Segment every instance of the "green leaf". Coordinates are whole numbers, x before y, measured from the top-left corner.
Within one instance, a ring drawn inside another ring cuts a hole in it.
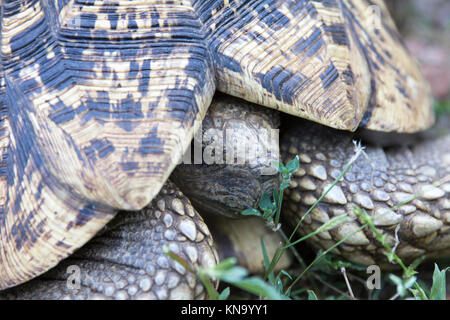
[[[278,191],[275,189],[274,189],[272,194],[273,196],[274,202],[276,206],[280,200]]]
[[[292,289],[291,291],[292,288],[288,288],[284,294],[285,296],[289,297],[293,297],[292,292],[291,294]],[[296,300],[299,300],[298,296],[297,298],[296,296]]]
[[[238,266],[237,266],[232,267],[232,268],[216,274],[217,277],[222,280],[233,284],[240,281],[245,278],[248,274],[248,272],[245,268]]]
[[[206,289],[207,293],[208,293],[209,299],[213,300],[217,300],[219,298],[219,294],[215,288],[215,287],[207,275],[200,270],[197,274],[198,279],[200,280]]]
[[[260,216],[261,217],[262,215],[260,211],[254,208],[248,208],[241,212],[241,215],[248,216],[252,215],[256,216]]]
[[[171,259],[177,262],[185,269],[189,272],[193,274],[196,274],[196,272],[191,266],[188,261],[187,261],[179,256],[173,252],[171,252],[165,245],[163,248],[163,252],[168,255]]]
[[[405,289],[409,289],[410,288],[416,283],[417,279],[416,277],[411,277],[407,279],[404,283]]]
[[[284,190],[290,186],[290,181],[285,181],[283,180],[280,185],[280,189],[283,190]]]
[[[281,173],[285,171],[286,171],[286,169],[282,162],[274,160],[272,162],[272,167],[276,169],[279,173]]]
[[[277,277],[274,284],[272,284],[277,290],[280,293],[282,293],[283,289],[283,284],[280,278],[281,277]]]
[[[284,275],[291,280],[293,280],[292,276],[287,272],[285,270],[281,270],[280,273]]]
[[[218,297],[218,300],[227,300],[230,294],[230,288],[228,287],[226,288],[222,291]]]
[[[409,290],[413,295],[416,299],[417,300],[429,300],[429,299],[425,291],[421,286],[417,285],[416,288],[417,289],[409,289]]]
[[[268,253],[267,252],[263,239],[263,237],[260,237],[260,243],[262,251],[263,258],[264,262],[265,269],[266,271],[268,267],[270,262],[269,261]]]
[[[232,266],[231,268],[227,268],[235,261],[234,257],[233,259],[229,258],[220,263],[214,267],[205,271],[209,276],[220,279],[222,281],[229,283],[249,292],[258,295],[262,296],[269,299],[275,299],[279,300],[288,298],[279,293],[276,289],[258,277],[247,278],[248,272],[246,269],[239,266]],[[226,293],[222,293],[221,295]]]
[[[393,274],[389,274],[389,279],[396,285],[398,294],[400,295],[404,294],[403,289],[403,279]]]
[[[261,245],[264,262],[265,271],[267,272],[268,269],[270,265],[270,262],[268,254],[262,237],[260,237],[260,243]],[[274,277],[273,272],[272,272],[265,277],[266,278],[270,281],[269,282],[273,284],[275,280]]]
[[[430,294],[430,299],[433,300],[446,300],[446,272],[448,268],[445,269],[441,271],[438,266],[439,265],[435,264],[435,269],[433,275],[433,282]]]
[[[269,266],[266,271],[265,278],[266,278],[272,273],[282,256],[285,250],[286,249],[280,248],[278,248],[275,252],[269,265]]]
[[[236,265],[237,263],[237,259],[234,257],[229,257],[231,258],[227,258],[221,261],[212,268],[209,270],[213,270],[216,272],[222,272],[230,269]]]
[[[381,242],[383,244],[387,243],[387,235],[385,234],[380,235],[378,238],[377,236],[377,240]],[[391,252],[389,252],[386,254],[389,258],[391,256]]]
[[[311,290],[307,290],[308,294],[308,300],[318,300],[318,299],[315,293],[313,293],[315,292]]]
[[[317,268],[323,270],[327,270],[331,269],[335,270],[339,270],[343,267],[347,268],[345,269],[350,269],[360,271],[365,271],[367,267],[359,265],[346,261],[341,260],[339,257],[331,253],[328,254],[323,256],[321,260],[317,263],[316,262],[315,268]],[[319,250],[317,256],[318,257],[320,257],[323,253],[323,251]]]
[[[428,256],[424,254],[417,258],[413,260],[413,261],[409,266],[409,268],[415,270],[413,269],[417,269],[417,268],[427,257]]]
[[[273,216],[275,212],[273,211],[267,211],[263,214],[262,218],[265,220],[270,221],[272,220],[272,216]]]
[[[257,295],[273,300],[288,300],[289,298],[284,295],[280,294],[276,289],[258,277],[249,277],[251,278],[246,278],[236,282],[232,283],[234,285],[242,289]]]
[[[416,277],[412,277],[405,279],[403,279],[393,274],[389,274],[389,279],[395,284],[397,288],[397,292],[399,296],[404,297],[409,289],[413,286],[416,281]]]
[[[267,212],[272,212],[276,207],[276,206],[272,201],[269,194],[265,192],[261,198],[259,205],[261,209],[262,210],[266,213]]]
[[[299,168],[299,159],[298,154],[294,159],[288,162],[285,167],[289,173],[293,173],[297,171]]]
[[[450,101],[446,101],[445,100],[441,101],[436,101],[434,107],[435,112],[437,117],[450,113]]]

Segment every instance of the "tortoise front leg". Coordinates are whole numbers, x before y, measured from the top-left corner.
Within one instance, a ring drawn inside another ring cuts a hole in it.
[[[165,246],[170,250],[189,262],[194,266],[210,267],[217,263],[217,253],[213,246],[212,238],[206,225],[191,205],[189,201],[171,182],[167,182],[157,197],[145,209],[135,212],[119,212],[113,220],[93,239],[70,257],[42,276],[25,284],[3,291],[0,295],[0,299],[198,299],[206,297],[203,285],[190,273],[163,252]],[[75,272],[79,271],[80,278],[79,289],[74,278]]]

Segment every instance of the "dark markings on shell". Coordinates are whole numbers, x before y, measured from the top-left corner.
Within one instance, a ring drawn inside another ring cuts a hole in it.
[[[398,34],[386,8],[382,1],[369,1],[369,5],[378,7],[372,14],[372,18],[360,19],[359,13],[370,14],[371,9],[354,0],[341,1],[342,11],[351,32],[355,34],[355,39],[359,48],[364,54],[371,75],[370,96],[368,107],[359,126],[384,131],[406,131],[403,129],[416,119],[421,112],[423,119],[429,125],[434,121],[431,109],[431,98],[427,84],[423,80],[423,76],[414,61],[405,58],[409,56],[406,47]],[[385,118],[385,112],[388,108],[395,111],[390,121]],[[422,105],[422,108],[412,108],[408,106],[411,100],[415,100],[417,105]],[[387,102],[385,96],[395,97]],[[409,132],[414,132],[419,130],[405,130]],[[423,92],[418,95],[418,91]]]
[[[85,152],[86,156],[87,156],[94,161],[98,158],[103,158],[109,154],[114,151],[114,147],[112,143],[106,138],[105,138],[101,140],[97,139],[92,139],[89,146],[85,147],[83,151]]]
[[[362,19],[367,1],[220,0],[142,1],[11,0],[1,2],[0,129],[1,154],[0,179],[2,190],[0,197],[0,288],[22,282],[48,269],[92,237],[113,216],[117,208],[132,210],[143,208],[157,194],[189,144],[217,89],[253,102],[340,129],[355,130],[367,108],[365,96],[370,89],[379,91],[370,102],[373,108],[362,124],[370,128],[391,131],[417,131],[431,125],[432,112],[426,101],[427,93],[415,64],[405,52],[389,16],[382,10],[381,32],[372,32]],[[365,53],[364,62],[370,66],[370,73],[362,64],[354,67],[352,40],[362,34],[366,35],[357,48]],[[399,83],[399,87],[380,84],[380,73]],[[388,94],[395,96],[396,106],[387,106],[379,98]],[[369,76],[374,85],[366,91],[360,74]],[[378,47],[381,37],[385,38],[390,54]],[[50,250],[38,251],[44,239]],[[410,90],[409,82],[417,85],[416,94]],[[338,45],[342,55],[331,54]]]
[[[259,80],[263,88],[269,91],[272,91],[276,98],[280,100],[284,101],[288,103],[293,103],[293,99],[295,91],[301,88],[306,85],[309,81],[305,76],[300,73],[293,73],[281,66],[274,66],[269,72],[265,73],[259,74]]]
[[[311,36],[305,39],[304,38],[300,38],[293,46],[293,51],[294,53],[299,55],[304,53],[310,57],[315,55],[318,51],[324,44],[324,42],[322,38],[322,33],[320,29],[316,28],[311,35]]]
[[[346,28],[344,24],[340,23],[336,23],[334,24],[325,25],[324,27],[324,31],[331,34],[333,41],[334,42],[340,45],[347,45],[348,43]]]
[[[320,80],[321,78],[322,82],[324,88],[328,88],[332,83],[334,81],[338,78],[338,72],[333,63],[330,63],[330,64],[324,72],[320,75]]]
[[[319,0],[317,1],[321,3],[326,7],[333,8],[337,8],[339,5],[337,1],[335,0]]]

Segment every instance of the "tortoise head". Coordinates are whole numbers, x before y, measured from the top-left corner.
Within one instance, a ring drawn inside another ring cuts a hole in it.
[[[373,16],[368,1],[322,1],[258,0],[244,7],[239,1],[210,0],[168,4],[153,2],[143,5],[141,1],[117,2],[77,2],[12,0],[1,2],[1,51],[2,55],[0,93],[1,162],[0,181],[4,187],[0,199],[0,289],[20,283],[44,272],[85,243],[113,216],[116,209],[139,209],[146,205],[158,192],[185,151],[205,114],[216,88],[234,96],[341,129],[354,130],[359,125],[373,130],[407,132],[419,131],[431,125],[433,118],[428,89],[416,64],[406,51],[382,2],[376,1],[380,14],[378,24],[370,22]]]

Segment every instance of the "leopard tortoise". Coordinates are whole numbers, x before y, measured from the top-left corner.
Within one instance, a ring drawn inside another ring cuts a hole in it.
[[[295,223],[337,176],[352,155],[355,130],[376,142],[402,140],[430,127],[434,121],[429,90],[415,61],[409,56],[382,1],[330,0],[208,0],[97,1],[93,0],[5,0],[1,2],[1,64],[0,101],[1,109],[0,290],[16,286],[40,275],[44,276],[2,293],[10,298],[200,298],[206,295],[197,279],[162,253],[165,246],[197,265],[210,266],[219,260],[208,227],[179,189],[168,178],[190,145],[205,116],[208,126],[244,127],[258,144],[253,131],[261,126],[278,127],[280,114],[270,108],[284,112],[281,121],[281,155],[284,160],[299,154],[301,166],[286,194],[286,216]],[[377,226],[397,248],[400,256],[410,259],[424,254],[447,255],[450,245],[450,224],[449,197],[450,146],[448,134],[407,146],[383,148],[375,144],[366,147],[367,158],[360,157],[351,170],[304,220],[304,232],[309,232],[334,216],[350,211],[354,202],[376,218]],[[256,205],[262,193],[277,183],[276,177],[261,177],[254,166],[200,166],[184,164],[176,169],[172,180],[202,209],[228,213],[243,209],[235,204]],[[353,233],[335,252],[360,264],[385,263],[383,250],[368,230]],[[357,218],[313,239],[313,245],[326,248],[358,228],[361,223]],[[81,289],[72,290],[65,285],[66,269],[75,264],[83,272]],[[419,191],[422,196],[395,210],[387,210]],[[245,100],[218,95],[207,114],[216,90]],[[98,233],[86,246],[79,248]]]

